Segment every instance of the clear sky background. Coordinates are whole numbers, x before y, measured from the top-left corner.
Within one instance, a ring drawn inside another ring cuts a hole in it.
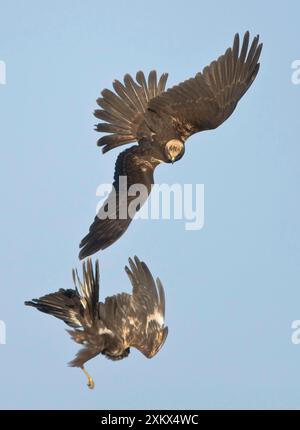
[[[300,58],[299,1],[270,3],[255,0],[244,4],[239,1],[95,1],[1,1],[0,28],[0,59],[7,64],[7,85],[0,85],[1,197],[1,284],[0,317],[7,325],[7,344],[0,346],[0,408],[100,408],[300,408],[300,346],[291,342],[291,322],[300,318],[300,266],[299,131],[300,87],[291,83],[291,62]],[[92,114],[100,91],[128,72],[157,70],[170,73],[168,84],[172,85],[192,76],[230,47],[234,34],[250,30],[252,36],[259,33],[264,44],[259,76],[231,118],[217,130],[193,136],[188,142],[184,158],[173,166],[163,165],[157,168],[155,178],[158,183],[199,183],[205,185],[205,225],[201,231],[184,231],[184,221],[136,221],[117,243],[100,254],[102,297],[123,291],[130,292],[131,287],[123,268],[129,256],[136,254],[147,263],[155,276],[159,275],[166,289],[169,336],[161,352],[150,361],[134,349],[128,359],[115,363],[99,357],[89,362],[87,367],[96,382],[96,390],[89,391],[82,372],[66,365],[79,348],[68,337],[62,322],[23,305],[24,301],[59,289],[72,287],[71,268],[79,267],[78,245],[93,219],[98,198],[95,193],[98,184],[111,182],[118,149],[103,156],[96,146],[98,134],[92,129],[96,121]]]

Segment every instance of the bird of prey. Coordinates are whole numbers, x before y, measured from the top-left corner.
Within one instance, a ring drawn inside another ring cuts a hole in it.
[[[168,328],[165,324],[165,293],[161,282],[158,277],[155,282],[150,271],[145,263],[134,257],[134,261],[129,258],[129,266],[124,267],[133,287],[132,294],[122,293],[106,298],[104,303],[99,302],[99,264],[97,260],[94,271],[91,259],[83,263],[83,281],[79,277],[77,271],[73,270],[73,278],[75,289],[61,289],[57,292],[29,301],[25,301],[25,305],[33,306],[40,311],[55,316],[63,321],[74,330],[67,330],[73,340],[83,346],[69,365],[75,367],[81,367],[88,379],[88,386],[94,389],[94,382],[84,367],[84,363],[97,355],[102,354],[112,360],[119,360],[128,356],[130,352],[130,347],[135,347],[144,354],[147,358],[151,358],[158,353],[167,338]]]
[[[154,180],[153,176],[154,170],[160,163],[173,163],[181,159],[185,151],[185,142],[192,135],[202,131],[218,128],[233,112],[238,102],[252,84],[259,70],[259,59],[262,48],[257,35],[249,44],[249,32],[245,32],[241,45],[239,35],[235,35],[232,47],[227,49],[225,53],[193,77],[164,91],[168,74],[163,74],[157,82],[157,73],[151,70],[147,82],[143,72],[139,71],[136,75],[136,81],[127,73],[124,78],[124,83],[114,81],[113,86],[115,93],[105,88],[97,102],[101,108],[95,111],[94,115],[102,121],[96,127],[96,131],[110,133],[97,140],[104,153],[112,149],[137,140],[138,145],[132,146],[120,153],[116,162],[113,186],[113,190],[90,226],[89,233],[81,240],[79,258],[82,259],[113,244],[127,229],[133,217],[145,201],[150,193]],[[136,196],[129,195],[130,187],[141,183],[144,191],[135,205]],[[118,180],[125,176],[127,180],[121,188]]]

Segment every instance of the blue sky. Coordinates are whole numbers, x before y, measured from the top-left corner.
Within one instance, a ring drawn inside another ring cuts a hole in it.
[[[300,298],[299,111],[300,87],[291,83],[291,62],[300,58],[299,1],[277,2],[271,6],[255,0],[246,6],[236,1],[109,1],[41,1],[2,1],[0,20],[0,59],[7,65],[7,85],[0,85],[1,193],[1,286],[0,319],[6,322],[7,344],[0,346],[0,408],[85,408],[105,409],[130,408],[299,408],[300,346],[291,342],[291,322],[300,318]],[[136,221],[120,241],[100,254],[102,297],[131,289],[123,268],[129,256],[136,254],[147,263],[155,276],[159,275],[166,289],[169,336],[161,352],[150,361],[134,349],[129,358],[120,362],[111,362],[102,357],[92,360],[87,367],[97,383],[94,391],[87,390],[82,372],[65,366],[78,349],[65,332],[63,323],[24,306],[23,301],[63,288],[71,288],[71,267],[78,267],[78,244],[90,225],[97,202],[96,189],[99,184],[111,182],[117,150],[102,156],[96,145],[97,133],[93,131],[95,101],[102,89],[110,86],[113,79],[138,70],[169,72],[169,86],[190,77],[231,46],[234,34],[247,30],[261,36],[264,46],[258,78],[239,104],[233,116],[217,130],[196,135],[188,141],[184,158],[173,166],[163,165],[157,168],[155,178],[158,183],[205,184],[205,225],[201,231],[185,231],[183,221]]]

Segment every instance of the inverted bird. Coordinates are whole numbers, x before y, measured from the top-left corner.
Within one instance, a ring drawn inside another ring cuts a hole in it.
[[[185,151],[185,142],[192,135],[202,131],[218,128],[233,112],[238,102],[256,78],[260,65],[258,61],[262,50],[262,44],[259,44],[259,36],[255,37],[249,47],[249,32],[245,32],[241,46],[239,35],[235,35],[232,47],[227,49],[225,53],[193,77],[165,91],[168,74],[163,74],[157,82],[157,75],[155,71],[150,72],[147,83],[143,72],[139,71],[136,75],[136,81],[127,73],[124,78],[124,83],[114,81],[113,86],[115,93],[105,88],[97,102],[101,108],[95,111],[95,116],[103,121],[96,126],[96,131],[110,133],[97,140],[104,153],[112,149],[137,140],[138,145],[132,146],[120,153],[115,164],[115,171],[112,191],[103,205],[90,227],[89,232],[81,241],[79,258],[82,259],[109,246],[119,239],[127,229],[133,217],[146,200],[154,183],[154,170],[161,163],[173,163],[181,159]],[[129,192],[130,188],[141,184],[142,190],[138,188],[138,197]]]
[[[132,294],[122,293],[106,298],[104,303],[99,302],[99,264],[97,260],[94,271],[91,259],[83,263],[83,281],[79,277],[77,271],[73,270],[73,278],[75,289],[60,289],[58,292],[46,295],[40,298],[25,302],[25,305],[32,306],[40,311],[54,316],[62,320],[73,329],[68,331],[74,341],[85,346],[68,365],[81,368],[87,376],[89,388],[94,388],[94,383],[84,366],[85,362],[96,356],[101,354],[112,360],[119,360],[129,356],[131,346],[136,348],[144,354],[147,358],[151,358],[159,352],[167,337],[168,329],[165,325],[165,293],[161,282],[158,277],[155,282],[146,264],[135,257],[134,261],[129,258],[129,265],[125,269],[133,288]]]

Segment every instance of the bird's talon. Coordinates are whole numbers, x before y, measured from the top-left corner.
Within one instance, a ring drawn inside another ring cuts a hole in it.
[[[95,385],[94,381],[91,379],[90,379],[87,384],[88,388],[90,389],[94,389]]]
[[[87,385],[89,389],[94,389],[95,385],[95,384],[92,378],[89,374],[84,367],[83,365],[81,368],[86,376],[88,380],[88,381]]]

